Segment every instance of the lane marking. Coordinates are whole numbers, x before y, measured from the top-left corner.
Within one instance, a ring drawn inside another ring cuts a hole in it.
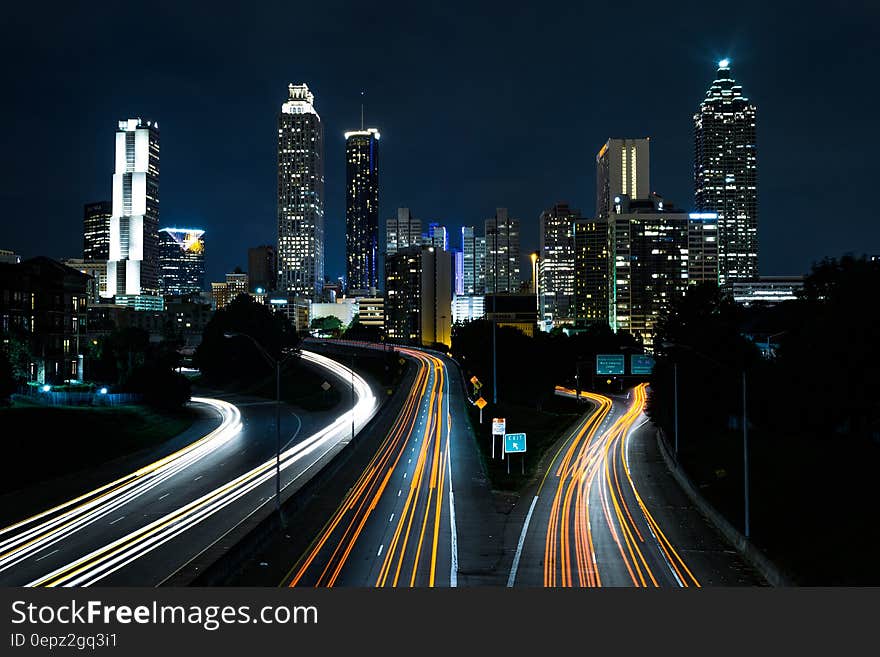
[[[125,518],[125,516],[123,516],[109,523],[111,525],[115,524]]]
[[[401,489],[399,489],[397,495],[397,497],[400,497],[401,495],[401,491],[402,493]]]
[[[193,481],[197,481],[202,478],[203,478],[204,475],[199,475],[199,476],[193,479]]]
[[[532,515],[538,499],[537,494],[533,499],[526,517],[523,526],[519,539],[507,584],[507,588],[512,588],[514,585],[524,543]]]
[[[379,549],[377,553],[377,557],[381,556],[384,546],[384,544],[382,544]]]
[[[396,514],[392,513],[389,519],[389,522],[393,522],[394,516]]]
[[[42,560],[60,551],[60,548],[52,551],[43,556],[36,559],[37,562]]]
[[[158,498],[158,500],[161,500],[170,495],[170,493],[166,493]]]

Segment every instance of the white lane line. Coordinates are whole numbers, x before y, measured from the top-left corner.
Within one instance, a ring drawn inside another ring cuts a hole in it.
[[[403,476],[404,480],[407,476],[407,472],[404,472]]]
[[[392,513],[389,519],[389,522],[393,522],[394,517],[394,513]]]
[[[58,552],[59,552],[60,549],[56,549],[51,552],[48,553],[43,556],[36,559],[37,562],[42,560]]]
[[[109,524],[111,525],[115,524],[125,518],[125,516],[121,516],[123,517],[118,518],[115,520],[110,522]]]
[[[204,475],[199,475],[198,477],[194,478],[193,482],[194,481],[197,481],[202,478],[203,478]]]
[[[516,575],[521,556],[523,546],[534,508],[538,499],[537,494],[533,499],[527,515],[519,538],[517,547],[507,584],[508,588],[513,587],[515,582]]]
[[[379,549],[377,553],[377,557],[381,556],[384,546],[384,544],[382,544]]]
[[[158,500],[161,500],[170,495],[170,493],[166,493],[158,498]]]
[[[402,492],[399,488],[397,495],[397,497],[400,497]]]

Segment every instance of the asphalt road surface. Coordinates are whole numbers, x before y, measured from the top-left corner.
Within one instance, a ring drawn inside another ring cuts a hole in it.
[[[209,408],[219,418],[218,426],[194,442],[143,467],[64,502],[0,529],[0,585],[62,586],[113,585],[157,585],[229,531],[237,523],[266,504],[274,504],[276,463],[275,404],[259,398],[229,397],[233,400],[194,398],[192,402]],[[345,401],[335,411],[299,417],[286,405],[282,417],[281,481],[286,495],[316,471],[318,462],[339,451],[352,437],[352,414],[356,433],[378,409],[375,393],[363,379],[332,359],[304,351],[303,358],[325,371],[330,382],[347,390],[354,388],[354,409]]]
[[[403,407],[372,459],[318,534],[290,570],[283,583],[289,586],[403,586],[407,587],[456,586],[458,582],[459,536],[457,528],[454,474],[469,472],[476,463],[472,431],[463,411],[464,396],[458,368],[443,356],[429,351],[400,347],[396,351],[417,363],[418,370]]]
[[[709,585],[756,585],[762,583],[687,500],[658,457],[653,427],[643,413],[647,387],[643,383],[624,397],[608,397],[591,393],[581,393],[593,403],[593,408],[561,444],[529,504],[507,582],[509,586],[583,587],[589,586],[698,587]]]

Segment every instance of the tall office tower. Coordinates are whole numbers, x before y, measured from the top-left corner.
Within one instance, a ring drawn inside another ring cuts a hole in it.
[[[717,214],[713,212],[697,212],[688,214],[688,284],[695,284],[707,282],[718,283],[718,229]]]
[[[630,200],[624,195],[616,205],[610,228],[611,240],[609,292],[610,324],[613,331],[627,331],[640,338],[647,349],[652,348],[655,325],[668,312],[671,302],[686,290],[688,271],[688,214],[677,209],[656,194],[647,199]]]
[[[160,288],[163,294],[178,296],[202,292],[204,288],[205,270],[205,249],[204,230],[187,228],[162,228],[159,232],[159,258],[160,268],[159,272]]]
[[[573,220],[572,229],[572,238],[574,261],[573,306],[571,310],[576,326],[583,328],[594,323],[607,323],[609,308],[608,292],[609,258],[608,221],[583,218]]]
[[[651,192],[650,183],[650,138],[639,138],[631,139],[609,138],[596,155],[597,175],[596,200],[596,220],[607,220],[612,214],[615,197],[626,195],[630,198],[647,198]]]
[[[399,250],[422,244],[421,229],[421,221],[413,217],[409,208],[398,208],[396,217],[389,218],[386,223],[386,255],[395,255]]]
[[[277,270],[275,246],[265,245],[248,249],[248,271],[250,292],[257,292],[261,289],[263,293],[276,290]]]
[[[108,201],[101,201],[84,205],[83,234],[83,260],[90,262],[102,261],[106,263],[109,258],[109,243],[110,221],[112,214],[112,203]]]
[[[228,287],[230,296],[230,300],[234,300],[239,295],[248,293],[248,272],[242,272],[240,268],[237,267],[234,272],[225,274],[225,282]]]
[[[448,232],[446,227],[436,222],[431,222],[429,225],[429,230],[424,242],[441,250],[449,250],[448,245]]]
[[[463,252],[459,249],[453,249],[451,252],[453,259],[453,295],[464,295],[464,265]]]
[[[559,323],[566,323],[573,318],[572,307],[574,299],[575,270],[574,263],[575,257],[572,230],[573,223],[582,217],[579,210],[570,208],[566,203],[559,203],[541,213],[539,223],[540,258],[538,262],[540,318],[544,321],[544,325],[549,328]]]
[[[475,235],[473,226],[465,226],[461,228],[462,239],[463,295],[481,295],[485,293],[485,270],[486,238]]]
[[[289,84],[289,98],[282,106],[278,121],[278,235],[277,258],[279,291],[314,300],[320,295],[324,276],[324,192],[323,125],[314,105],[314,97],[306,84],[297,85]]]
[[[107,295],[112,296],[153,296],[158,294],[159,167],[159,131],[157,123],[136,118],[118,122],[115,145],[115,171],[113,177],[112,212],[110,222],[107,273]]]
[[[743,95],[742,88],[731,77],[729,59],[719,61],[716,77],[694,117],[695,153],[694,170],[695,192],[695,209],[699,212],[714,212],[718,214],[718,234],[719,282],[723,284],[730,281],[754,279],[758,277],[756,114],[756,107]]]
[[[422,247],[421,258],[421,287],[420,291],[421,307],[421,343],[427,346],[438,344],[451,346],[452,303],[452,253],[437,247]]]
[[[345,132],[346,148],[346,229],[347,285],[349,290],[366,290],[378,287],[378,231],[379,185],[379,144],[380,134],[376,128]]]
[[[421,283],[422,249],[417,246],[408,246],[397,249],[395,253],[388,255],[385,261],[385,325],[387,341],[391,343],[419,344],[421,339]]]
[[[486,242],[485,251],[485,293],[518,293],[520,288],[520,223],[518,219],[510,218],[506,208],[497,208],[495,217],[485,220],[485,238]]]

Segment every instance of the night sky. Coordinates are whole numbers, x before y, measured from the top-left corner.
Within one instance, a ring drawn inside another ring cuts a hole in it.
[[[115,122],[135,115],[159,121],[161,132],[161,225],[205,227],[209,281],[238,265],[246,268],[246,247],[275,241],[276,185],[276,118],[290,82],[308,82],[325,126],[327,276],[344,274],[344,130],[360,127],[360,91],[365,91],[367,124],[381,129],[380,224],[404,204],[423,220],[447,223],[457,247],[459,225],[478,225],[502,205],[523,221],[523,253],[538,248],[537,217],[542,209],[561,199],[593,216],[595,200],[595,154],[607,137],[652,137],[652,188],[682,208],[692,207],[692,115],[714,76],[716,60],[729,55],[734,76],[757,107],[760,262],[761,274],[804,273],[815,259],[851,252],[880,252],[880,221],[873,210],[880,136],[877,126],[877,48],[880,41],[880,4],[868,1],[827,3],[665,2],[562,3],[470,2],[343,3],[314,1],[277,3],[91,3],[78,9],[71,3],[14,3],[5,6],[0,43],[3,58],[2,151],[0,246],[28,256],[81,257],[82,203],[110,198]]]

